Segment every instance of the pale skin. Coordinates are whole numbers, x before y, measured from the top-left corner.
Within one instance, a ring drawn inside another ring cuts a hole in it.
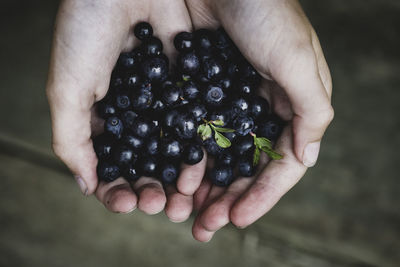
[[[53,148],[56,154],[70,169],[85,196],[93,194],[112,212],[127,213],[137,208],[149,215],[164,211],[173,223],[185,221],[195,208],[198,212],[192,230],[194,238],[203,242],[209,241],[214,233],[230,222],[241,229],[250,225],[270,210],[286,192],[296,184],[309,167],[313,166],[317,159],[323,134],[333,118],[333,110],[331,104],[332,83],[329,70],[316,34],[297,0],[219,0],[215,1],[201,0],[117,0],[107,1],[85,0],[64,0],[61,5],[57,17],[47,89],[53,126]],[[150,177],[142,177],[133,185],[120,178],[110,184],[98,183],[96,172],[97,159],[92,147],[91,136],[101,129],[101,122],[93,112],[93,105],[106,94],[112,69],[120,53],[129,50],[138,44],[131,31],[133,26],[139,21],[147,21],[153,25],[156,34],[164,43],[164,52],[171,58],[176,56],[172,41],[176,33],[201,28],[216,28],[222,25],[245,56],[264,78],[259,93],[269,99],[275,112],[289,122],[274,148],[285,157],[278,161],[269,161],[262,156],[261,167],[255,177],[238,179],[227,188],[213,187],[205,176],[207,161],[206,157],[195,166],[184,166],[176,187],[163,188],[160,182]]]

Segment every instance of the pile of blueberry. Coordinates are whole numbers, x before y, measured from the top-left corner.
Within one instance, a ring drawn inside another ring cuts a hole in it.
[[[105,120],[104,133],[93,138],[94,148],[99,160],[97,168],[97,173],[100,180],[110,182],[122,176],[129,181],[134,181],[143,176],[156,177],[166,184],[174,183],[178,177],[181,163],[192,165],[199,163],[204,157],[203,147],[208,155],[215,159],[213,168],[209,175],[213,183],[219,186],[227,186],[238,176],[249,177],[255,174],[261,151],[265,152],[271,159],[278,159],[282,157],[272,149],[272,143],[279,137],[284,123],[275,115],[271,113],[268,101],[256,94],[262,78],[248,61],[244,58],[222,27],[215,31],[204,29],[197,30],[192,33],[182,32],[176,35],[173,43],[179,53],[172,75],[168,58],[163,52],[163,43],[153,35],[153,29],[149,23],[141,22],[134,29],[135,35],[142,43],[130,52],[122,53],[113,71],[108,93],[97,105],[97,114]]]

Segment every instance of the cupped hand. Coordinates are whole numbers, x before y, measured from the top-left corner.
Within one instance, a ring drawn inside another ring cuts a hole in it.
[[[97,159],[92,145],[91,136],[101,131],[104,122],[97,117],[93,108],[95,103],[103,98],[108,90],[111,73],[120,53],[131,50],[138,42],[134,37],[132,31],[134,25],[141,21],[147,21],[153,25],[156,34],[164,43],[164,51],[170,58],[174,56],[173,38],[177,32],[192,30],[191,20],[184,1],[157,0],[149,1],[116,0],[108,1],[83,0],[66,0],[61,3],[56,21],[47,89],[47,93],[51,111],[53,138],[53,148],[56,154],[71,170],[83,194],[87,195],[94,194],[110,211],[126,213],[138,208],[148,214],[155,214],[164,209],[171,220],[176,222],[186,220],[192,211],[193,195],[204,175],[206,159],[194,166],[184,166],[180,179],[182,194],[172,187],[163,188],[159,181],[151,177],[142,177],[132,185],[120,178],[111,183],[98,183],[96,172]]]
[[[312,167],[317,161],[321,140],[326,129],[333,118],[333,110],[331,104],[332,83],[329,70],[317,36],[297,0],[254,0],[250,1],[234,0],[204,1],[186,0],[194,28],[223,26],[244,55],[264,78],[259,93],[269,99],[275,112],[289,123],[274,148],[283,155],[283,159],[269,162],[266,157],[262,158],[261,168],[253,178],[238,178],[227,188],[222,188],[211,185],[207,179],[203,180],[194,197],[194,206],[199,212],[195,220],[192,231],[195,238],[200,241],[209,241],[215,232],[230,222],[240,228],[250,225],[270,210],[287,191],[294,186],[305,173],[308,167]]]

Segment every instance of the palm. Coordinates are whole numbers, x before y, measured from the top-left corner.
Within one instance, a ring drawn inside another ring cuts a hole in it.
[[[309,68],[306,53],[311,52],[305,49],[295,49],[299,46],[310,47],[310,40],[316,36],[295,0],[282,1],[276,0],[242,1],[238,0],[204,1],[191,0],[171,1],[167,0],[137,1],[118,0],[87,5],[91,1],[68,0],[61,6],[55,35],[48,87],[49,102],[52,110],[54,151],[70,168],[72,172],[85,178],[87,194],[95,192],[98,199],[110,210],[116,212],[128,212],[136,207],[149,214],[157,213],[165,207],[167,216],[173,221],[182,221],[188,218],[194,206],[201,211],[196,218],[193,228],[195,238],[202,241],[210,239],[215,231],[231,221],[238,226],[245,226],[253,222],[271,208],[285,192],[301,178],[307,168],[297,159],[302,157],[302,143],[296,141],[297,133],[292,143],[292,123],[295,130],[302,122],[297,115],[303,112],[301,105],[293,105],[292,99],[300,97],[296,90],[289,90],[299,77],[299,65]],[[184,166],[177,183],[177,189],[170,187],[165,188],[154,178],[142,177],[132,186],[121,178],[109,184],[97,183],[96,169],[97,160],[89,137],[103,124],[92,111],[94,102],[100,100],[106,93],[112,69],[120,52],[134,47],[136,42],[129,33],[132,26],[141,21],[148,21],[154,26],[155,34],[164,42],[165,52],[171,59],[176,54],[171,41],[176,33],[204,27],[215,28],[222,24],[242,52],[264,77],[260,93],[270,99],[276,112],[290,122],[277,144],[277,150],[286,156],[281,161],[268,163],[266,158],[261,159],[266,166],[256,177],[239,179],[226,189],[211,186],[207,179],[203,179],[206,167],[206,159],[194,166]],[[319,74],[329,87],[329,73],[316,38],[316,45],[312,52],[317,54]],[[287,2],[289,6],[282,6],[282,2]],[[285,21],[289,16],[293,21]],[[75,108],[76,112],[71,112],[71,107]],[[305,77],[301,82],[311,77]]]

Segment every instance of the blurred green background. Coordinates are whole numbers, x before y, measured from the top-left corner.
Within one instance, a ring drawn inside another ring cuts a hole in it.
[[[163,213],[150,217],[136,211],[128,215],[111,214],[92,197],[84,198],[66,170],[52,155],[50,147],[50,126],[49,113],[44,91],[48,65],[53,23],[59,1],[43,0],[39,1],[1,0],[0,5],[0,197],[0,266],[211,266],[400,266],[400,189],[399,185],[400,113],[400,0],[346,0],[301,1],[319,36],[332,72],[334,84],[333,104],[337,114],[325,137],[319,162],[278,204],[274,209],[256,223],[243,231],[230,226],[218,232],[210,243],[200,244],[191,238],[191,219],[183,224],[172,224]]]

